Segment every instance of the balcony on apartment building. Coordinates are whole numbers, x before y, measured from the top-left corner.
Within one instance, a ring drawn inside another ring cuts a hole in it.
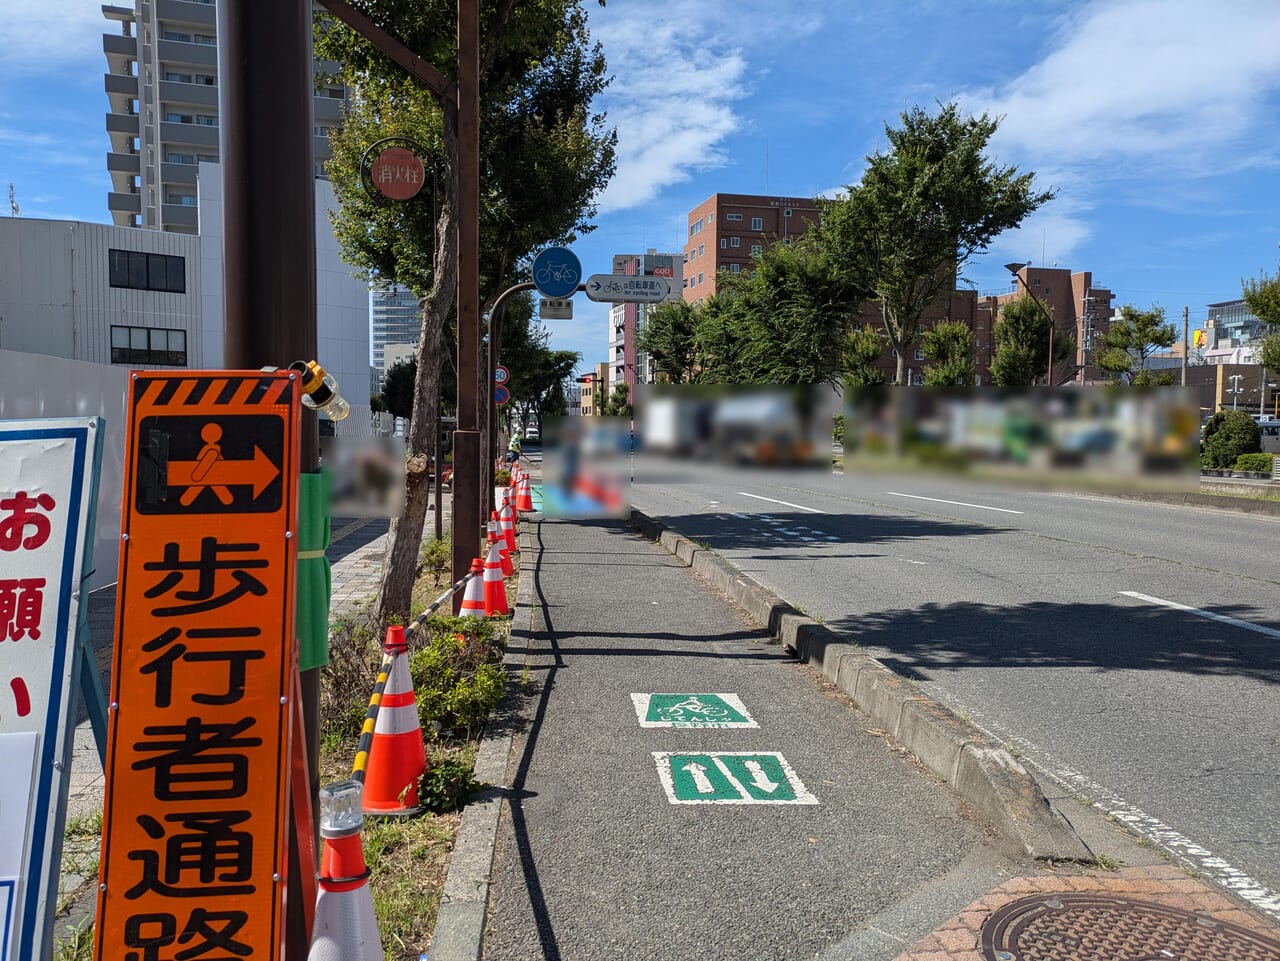
[[[161,208],[162,220],[164,229],[180,228],[184,232],[195,232],[198,227],[198,207],[193,204],[185,203],[164,203]]]
[[[185,82],[169,80],[162,80],[159,85],[160,100],[167,105],[189,105],[194,107],[211,108],[215,114],[218,103],[218,86],[210,84]]]
[[[217,59],[217,45],[176,40],[160,39],[158,46],[159,60],[169,66],[182,65],[198,66],[213,68],[216,73]]]
[[[216,8],[214,4],[205,0],[158,0],[156,7],[156,18],[161,21],[179,21],[186,24],[212,26],[216,24]]]
[[[104,89],[108,96],[110,105],[113,113],[128,114],[139,96],[138,89],[138,79],[130,75],[108,73],[104,75]]]
[[[167,145],[181,144],[205,148],[212,148],[215,152],[219,143],[219,130],[216,125],[188,122],[163,121],[160,125],[160,140]]]
[[[128,193],[137,187],[139,177],[141,172],[140,157],[135,153],[116,153],[112,152],[107,154],[107,168],[111,178],[114,191],[118,193]]]
[[[108,210],[114,213],[129,214],[141,214],[141,195],[135,191],[127,192],[108,192]]]
[[[103,34],[103,47],[111,73],[126,76],[130,75],[129,63],[137,61],[138,57],[138,41],[136,37],[119,34]]]

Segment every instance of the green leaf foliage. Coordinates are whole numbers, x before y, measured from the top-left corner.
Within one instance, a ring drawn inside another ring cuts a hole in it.
[[[1146,369],[1147,360],[1154,351],[1171,347],[1177,338],[1174,324],[1166,322],[1164,309],[1160,306],[1141,311],[1129,304],[1121,307],[1121,316],[1111,322],[1109,330],[1103,335],[1095,362],[1099,368],[1111,374],[1117,381],[1141,386],[1162,383],[1173,384],[1173,373],[1156,374]]]
[[[1259,427],[1248,412],[1236,410],[1215,413],[1206,425],[1203,446],[1202,461],[1205,466],[1216,469],[1227,469],[1232,467],[1241,455],[1261,452],[1261,436]]]
[[[987,115],[964,117],[953,102],[931,115],[918,106],[901,114],[901,127],[885,127],[889,149],[866,157],[867,166],[859,183],[847,187],[847,196],[823,202],[822,221],[814,239],[827,251],[831,263],[838,264],[845,283],[877,303],[889,345],[898,352],[897,382],[904,383],[906,358],[918,342],[925,314],[943,292],[952,289],[963,267],[1001,232],[1014,226],[1053,197],[1055,192],[1033,190],[1034,175],[989,161],[984,152],[1000,121]]]
[[[973,333],[966,324],[959,322],[942,322],[927,330],[922,338],[923,349],[928,363],[924,369],[924,386],[964,386],[973,384],[975,345]]]
[[[1265,324],[1272,328],[1280,328],[1280,275],[1270,276],[1263,272],[1256,278],[1242,281],[1242,295],[1250,312]],[[1269,369],[1277,369],[1268,364]]]
[[[410,674],[417,700],[420,721],[424,734],[430,739],[445,737],[468,739],[477,736],[504,690],[505,674],[501,666],[502,650],[496,642],[493,624],[482,618],[432,617],[422,627],[428,634],[426,644],[409,655]]]
[[[696,308],[683,300],[662,302],[646,309],[643,328],[637,338],[637,349],[648,354],[654,367],[671,383],[687,383],[692,382],[698,367]]]
[[[1009,302],[1001,308],[993,331],[996,347],[991,367],[993,384],[1003,387],[1028,387],[1047,374],[1048,346],[1050,318],[1032,298],[1024,295]]]

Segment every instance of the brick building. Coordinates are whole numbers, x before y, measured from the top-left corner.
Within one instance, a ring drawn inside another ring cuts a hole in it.
[[[696,303],[716,293],[718,271],[736,273],[749,269],[752,258],[774,243],[790,244],[819,219],[817,202],[811,198],[782,197],[715,193],[688,214],[688,240],[684,249],[684,276],[683,295],[686,302]]]

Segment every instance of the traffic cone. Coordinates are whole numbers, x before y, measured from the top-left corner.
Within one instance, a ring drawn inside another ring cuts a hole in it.
[[[363,820],[361,813],[361,784],[355,780],[325,786],[319,791],[322,850],[318,891],[308,961],[382,961],[384,955],[368,882],[369,871],[364,860],[360,836]]]
[[[478,557],[473,559],[470,572],[475,575],[467,583],[458,616],[474,616],[483,617],[487,615],[485,602],[484,571],[484,560]]]
[[[426,768],[425,746],[408,665],[407,646],[403,626],[388,627],[384,650],[393,658],[379,706],[369,753],[363,791],[363,811],[367,814],[382,816],[410,816],[421,812],[418,802],[418,784]]]
[[[505,534],[503,530],[499,512],[492,511],[489,525],[490,538],[498,543],[502,573],[504,577],[514,575],[514,567],[510,555]]]
[[[515,534],[515,527],[516,513],[513,505],[510,500],[505,500],[500,515],[502,532],[507,545],[508,553],[518,552],[519,548],[518,541]]]
[[[527,475],[523,475],[518,490],[516,508],[518,512],[532,512],[534,509],[532,501],[531,488],[530,482]]]
[[[509,614],[510,610],[507,604],[506,595],[497,536],[491,535],[488,554],[484,563],[483,584],[485,611],[486,616],[499,616]]]

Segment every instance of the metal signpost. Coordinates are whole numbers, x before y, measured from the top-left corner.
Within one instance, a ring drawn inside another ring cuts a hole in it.
[[[631,276],[616,274],[594,274],[587,278],[584,285],[587,297],[593,301],[619,303],[623,302],[656,303],[665,300],[670,294],[670,284],[666,278],[654,276]]]
[[[0,815],[0,961],[51,958],[52,941],[75,715],[73,709],[80,662],[76,643],[83,614],[81,587],[90,567],[103,426],[100,418],[0,422],[0,659],[5,677],[0,696]]]
[[[296,706],[294,611],[300,421],[299,380],[293,371],[136,372],[131,383],[101,865],[94,958],[104,960],[212,954],[273,960],[283,958],[285,891],[288,874],[288,811],[292,737],[302,737]]]

